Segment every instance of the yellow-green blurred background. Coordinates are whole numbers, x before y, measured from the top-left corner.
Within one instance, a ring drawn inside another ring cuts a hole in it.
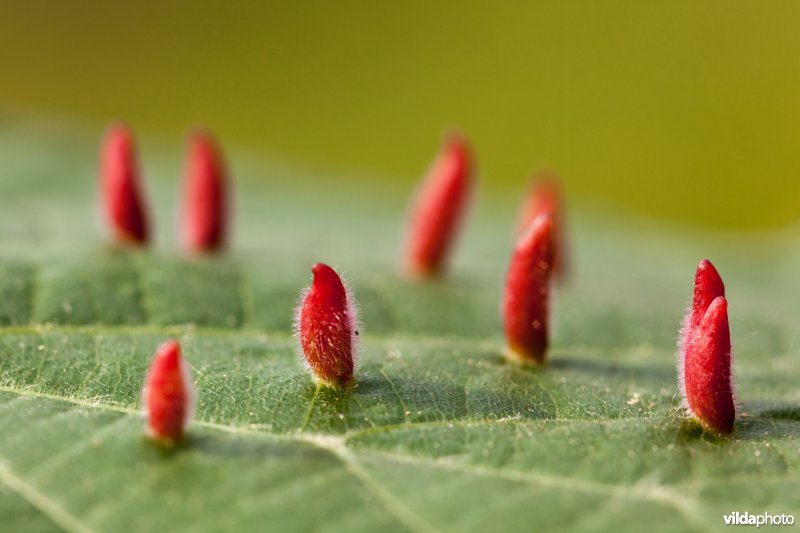
[[[141,132],[179,136],[189,124],[204,123],[225,141],[329,168],[358,171],[362,176],[392,176],[411,185],[427,165],[446,126],[458,125],[472,138],[478,152],[485,196],[519,190],[532,170],[546,166],[562,172],[572,201],[606,204],[673,220],[743,229],[792,223],[800,216],[800,1],[686,1],[390,2],[115,2],[3,1],[0,16],[0,106],[103,122],[120,117]]]

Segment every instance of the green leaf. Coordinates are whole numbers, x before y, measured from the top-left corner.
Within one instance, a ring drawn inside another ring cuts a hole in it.
[[[800,354],[796,345],[800,257],[793,235],[709,235],[577,207],[571,223],[576,261],[572,282],[556,291],[555,330],[549,365],[537,370],[505,363],[499,307],[504,270],[510,252],[514,197],[491,197],[478,206],[448,278],[432,283],[411,283],[396,271],[406,193],[386,183],[325,177],[245,154],[232,153],[239,197],[236,242],[226,258],[194,260],[181,256],[171,232],[178,188],[179,154],[176,146],[143,145],[159,239],[154,250],[135,253],[109,249],[93,221],[95,137],[83,130],[8,116],[0,130],[0,160],[4,166],[0,200],[0,522],[9,530],[44,531],[189,530],[362,531],[605,530],[724,530],[724,513],[793,513],[800,498]],[[728,287],[740,411],[733,439],[711,438],[680,413],[674,354],[678,325],[690,297],[694,266],[705,255],[715,261]],[[344,270],[359,300],[364,324],[357,388],[349,392],[316,388],[301,364],[291,330],[293,306],[317,259]],[[179,338],[196,380],[197,412],[184,445],[167,451],[145,439],[139,389],[157,344],[170,337]]]

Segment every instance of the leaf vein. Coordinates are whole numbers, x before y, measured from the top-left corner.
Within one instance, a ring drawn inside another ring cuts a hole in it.
[[[58,526],[64,530],[73,533],[92,533],[92,530],[77,518],[37,489],[11,471],[4,460],[0,460],[0,479],[9,489],[29,503],[43,514],[49,518]]]

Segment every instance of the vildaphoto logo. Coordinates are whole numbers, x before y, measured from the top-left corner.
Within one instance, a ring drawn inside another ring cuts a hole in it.
[[[774,526],[793,525],[795,522],[795,517],[790,514],[778,514],[772,515],[766,512],[759,514],[752,514],[748,512],[740,512],[736,511],[723,516],[725,525],[744,525],[760,527],[766,525]]]

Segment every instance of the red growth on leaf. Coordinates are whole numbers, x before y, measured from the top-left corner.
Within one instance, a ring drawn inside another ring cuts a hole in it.
[[[115,124],[109,128],[104,138],[101,150],[100,175],[101,201],[113,238],[119,243],[139,246],[147,243],[149,235],[145,205],[140,189],[140,179],[134,139],[129,129],[122,124]]]
[[[505,332],[508,344],[507,357],[512,360],[529,364],[540,364],[544,363],[548,342],[549,306],[550,285],[554,253],[553,233],[554,225],[552,217],[546,213],[538,216],[530,225],[528,229],[517,241],[510,263],[506,280],[503,312]]]
[[[191,135],[188,145],[185,168],[183,228],[185,246],[190,252],[197,253],[215,252],[223,248],[226,243],[228,220],[228,182],[226,168],[218,146],[210,134],[203,131],[197,131]]]
[[[565,223],[565,213],[563,195],[563,189],[560,177],[553,171],[541,171],[532,178],[528,186],[522,201],[517,219],[516,232],[519,237],[528,228],[535,218],[544,213],[548,213],[553,217],[554,227],[555,253],[553,261],[553,273],[558,278],[565,278],[569,269],[569,261],[567,245],[567,233]]]
[[[149,434],[155,439],[169,445],[176,443],[182,438],[186,424],[192,415],[194,396],[190,370],[182,358],[180,344],[174,339],[163,344],[156,352],[146,379],[143,398],[147,413]]]
[[[473,163],[470,149],[465,139],[456,135],[449,135],[416,195],[411,206],[406,241],[406,270],[413,277],[431,277],[439,275],[442,271],[458,234],[470,200],[473,183]]]
[[[317,262],[312,268],[313,280],[311,287],[302,295],[295,319],[295,328],[303,353],[315,379],[319,383],[335,388],[347,387],[354,383],[354,369],[356,356],[358,329],[357,313],[353,298],[345,287],[337,273],[330,266]]]
[[[698,266],[695,278],[693,303],[684,320],[679,349],[679,376],[685,405],[705,429],[720,435],[732,434],[735,417],[731,370],[731,347],[727,308],[727,301],[724,296],[724,285],[716,269],[710,261],[704,259]]]

